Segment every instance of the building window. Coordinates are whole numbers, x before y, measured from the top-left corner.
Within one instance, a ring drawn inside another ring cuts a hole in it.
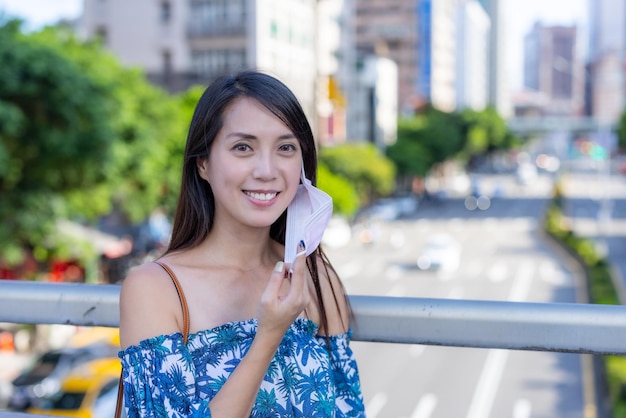
[[[164,50],[162,53],[162,71],[164,80],[166,81],[170,79],[172,74],[172,59],[171,54],[169,50]]]
[[[245,49],[237,50],[216,50],[196,51],[192,53],[192,66],[195,74],[210,78],[229,72],[235,71],[244,67],[245,63]]]
[[[189,29],[190,33],[200,35],[217,33],[221,34],[238,33],[245,30],[245,0],[192,0],[190,4],[190,14]]]
[[[160,14],[160,18],[162,23],[166,23],[170,21],[171,19],[171,3],[168,1],[163,1],[162,3],[161,1]]]

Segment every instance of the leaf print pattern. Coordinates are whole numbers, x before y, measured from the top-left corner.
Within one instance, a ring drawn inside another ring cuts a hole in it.
[[[258,324],[255,319],[245,321],[231,322],[212,329],[190,334],[187,346],[182,342],[182,334],[178,333],[154,337],[127,348],[119,353],[123,368],[124,391],[126,410],[129,418],[142,417],[210,417],[209,403],[224,384],[249,349],[256,332]],[[353,353],[349,346],[350,333],[331,336],[329,348],[326,337],[317,335],[317,325],[308,319],[298,318],[289,328],[270,364],[259,391],[251,414],[252,418],[287,417],[365,417],[364,407],[357,366]]]

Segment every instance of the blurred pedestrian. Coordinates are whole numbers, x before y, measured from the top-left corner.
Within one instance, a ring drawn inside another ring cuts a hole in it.
[[[133,269],[121,285],[120,323],[125,404],[128,416],[215,417],[278,416],[363,417],[364,409],[356,361],[350,347],[350,310],[343,286],[318,243],[333,212],[330,197],[315,187],[317,162],[314,139],[303,110],[292,92],[278,79],[258,71],[246,71],[220,78],[207,88],[197,105],[188,135],[183,165],[181,190],[168,248],[161,258]],[[171,283],[180,284],[179,294]]]

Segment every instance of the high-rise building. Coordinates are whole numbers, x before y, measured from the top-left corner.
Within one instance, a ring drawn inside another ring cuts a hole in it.
[[[479,2],[475,0],[460,0],[457,13],[456,47],[457,51],[456,66],[456,76],[457,108],[471,108],[477,110],[482,110],[489,104],[489,41],[491,29],[491,22],[486,12]]]
[[[502,5],[502,0],[478,0],[486,11],[491,22],[489,36],[488,93],[489,96],[488,103],[496,109],[501,116],[508,117],[512,115],[512,108],[506,68],[506,47],[507,41],[505,28],[506,24],[505,14]]]
[[[421,98],[427,101],[440,110],[451,112],[457,108],[457,98],[456,94],[457,78],[457,38],[456,31],[458,0],[419,0],[417,12],[418,18],[418,30],[419,47],[418,64],[416,69],[417,77],[417,92]]]
[[[584,107],[584,75],[583,66],[577,43],[577,26],[544,26],[538,21],[524,39],[524,87],[543,93],[548,100],[543,111],[545,115],[556,116],[577,116],[582,115]]]
[[[360,57],[372,54],[392,60],[397,66],[397,73],[398,109],[402,112],[411,112],[422,104],[416,90],[417,82],[416,68],[418,61],[418,55],[419,47],[418,43],[417,0],[357,0],[355,4],[355,40],[356,48]],[[362,58],[357,60],[357,65],[361,66],[365,62]]]
[[[207,84],[219,75],[245,68],[256,68],[277,76],[292,89],[301,102],[313,126],[316,119],[316,108],[315,104],[317,79],[316,46],[316,0],[287,1],[275,0],[163,0],[159,1],[149,0],[84,0],[84,10],[80,25],[81,34],[86,38],[101,37],[106,47],[119,57],[123,64],[143,68],[151,80],[173,91],[181,90],[193,84]]]
[[[589,0],[589,46],[587,72],[588,93],[587,102],[588,113],[603,124],[610,125],[616,123],[619,119],[626,103],[626,6],[626,0]]]
[[[443,111],[452,111],[468,106],[483,108],[489,101],[489,52],[490,18],[477,0],[359,0],[356,4],[356,46],[361,53],[368,52],[390,59],[396,63],[398,76],[398,110],[404,114],[409,114],[428,103]]]

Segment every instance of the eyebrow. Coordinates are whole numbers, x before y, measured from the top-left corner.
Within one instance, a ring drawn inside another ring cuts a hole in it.
[[[239,132],[232,132],[227,135],[226,138],[237,137],[235,138],[250,139],[258,139],[256,136],[251,134]],[[295,134],[289,133],[278,136],[276,139],[280,140],[287,139],[294,139],[298,138],[294,135]]]

